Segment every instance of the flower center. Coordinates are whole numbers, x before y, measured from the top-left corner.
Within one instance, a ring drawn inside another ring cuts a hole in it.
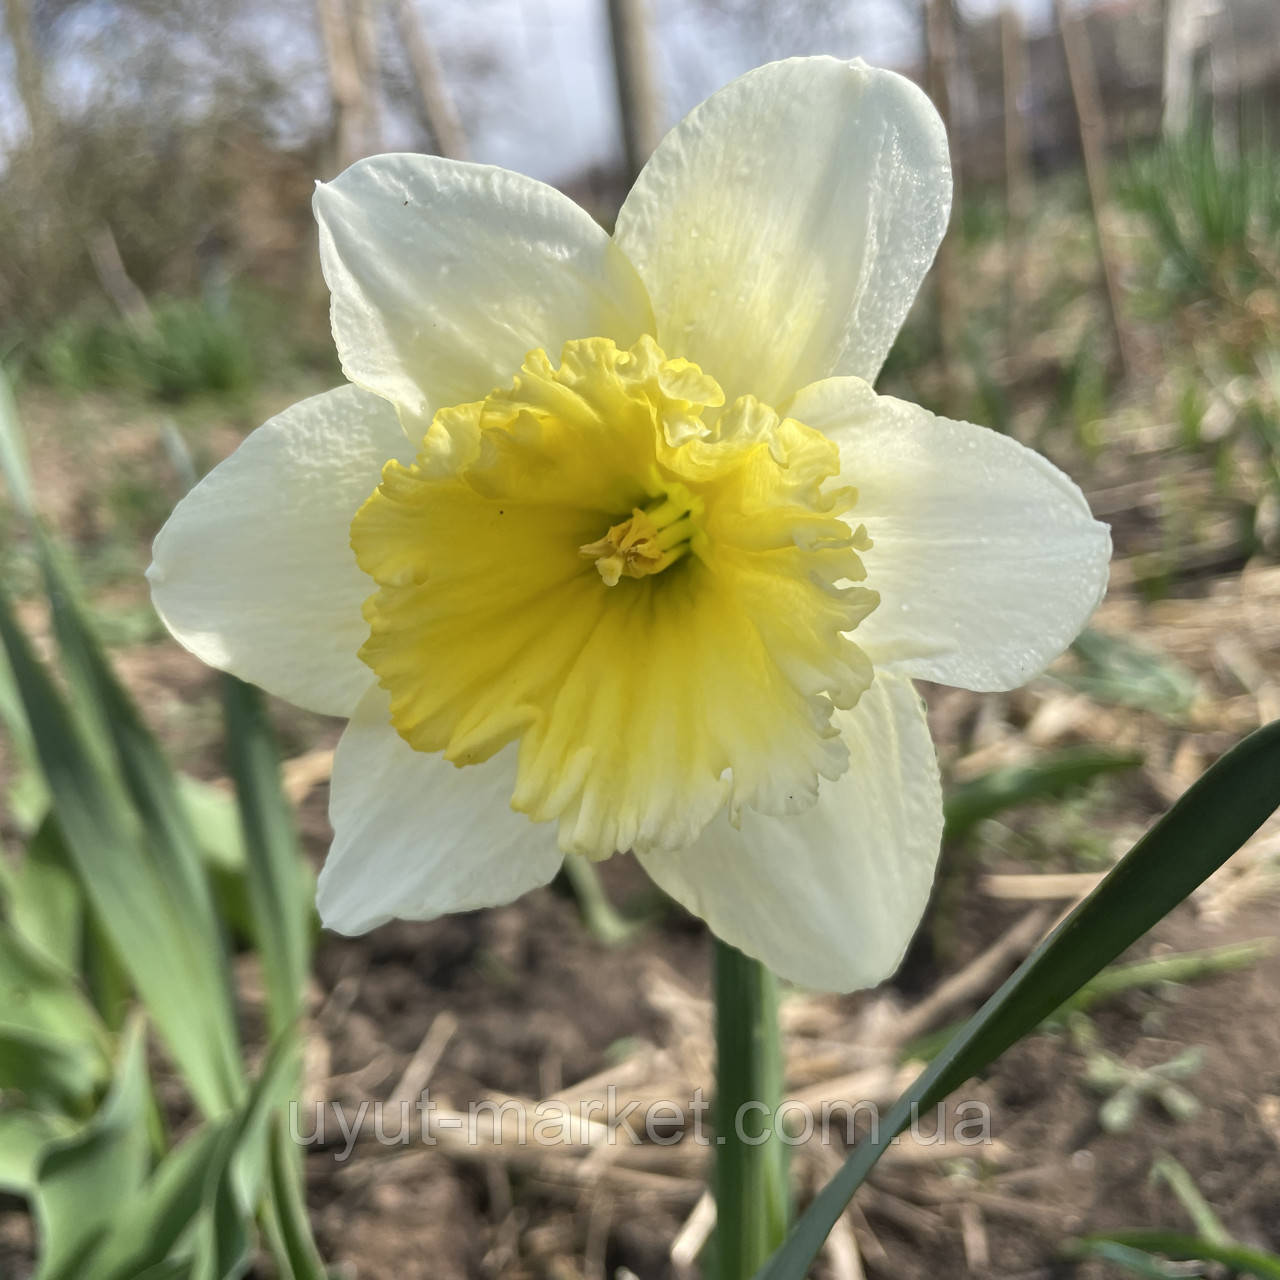
[[[537,821],[558,820],[564,850],[605,857],[616,849],[682,848],[724,807],[792,813],[813,803],[820,776],[838,777],[848,755],[831,722],[832,708],[852,706],[871,681],[870,663],[847,635],[879,600],[861,585],[866,532],[845,522],[853,491],[827,484],[839,471],[838,451],[830,439],[746,396],[727,406],[717,383],[689,361],[669,358],[647,337],[627,351],[597,337],[566,343],[558,367],[540,350],[531,353],[507,390],[437,412],[411,467],[393,461],[351,525],[352,548],[375,589],[363,608],[371,631],[360,655],[390,694],[391,721],[410,746],[470,766],[519,741],[512,806]]]
[[[595,566],[606,586],[615,587],[622,577],[640,578],[660,573],[688,552],[694,529],[692,515],[698,501],[682,486],[675,486],[675,491],[643,508],[633,508],[630,518],[610,527],[604,537],[579,548],[580,555],[595,562]]]

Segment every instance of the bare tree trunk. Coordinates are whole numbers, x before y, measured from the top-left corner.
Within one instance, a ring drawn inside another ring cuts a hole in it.
[[[353,36],[353,44],[362,91],[362,117],[361,122],[363,154],[371,154],[381,150],[381,131],[377,92],[380,81],[380,61],[377,35],[381,0],[348,0],[349,19]]]
[[[1165,137],[1177,137],[1185,133],[1191,122],[1196,78],[1196,56],[1202,34],[1202,5],[1199,0],[1168,0],[1165,17],[1162,97],[1163,101],[1162,128]]]
[[[466,138],[452,101],[445,86],[441,67],[433,47],[427,37],[413,0],[395,0],[394,12],[397,26],[418,91],[424,119],[438,154],[452,159],[466,159],[468,150]]]
[[[654,73],[650,42],[649,21],[646,0],[608,0],[608,11],[628,175],[633,178],[641,169],[661,138],[662,116]]]
[[[145,295],[129,275],[124,263],[115,237],[109,225],[104,222],[95,229],[88,239],[89,253],[100,283],[122,317],[134,332],[147,337],[155,332],[154,317]]]
[[[1028,79],[1028,60],[1024,33],[1017,10],[1006,3],[1000,18],[1004,124],[1004,150],[1006,194],[1006,308],[1009,352],[1015,353],[1019,344],[1021,315],[1026,296],[1025,282],[1027,227],[1033,200],[1033,181],[1028,131],[1024,111]]]
[[[33,151],[39,151],[49,144],[52,122],[52,113],[45,93],[43,71],[39,54],[35,44],[29,0],[5,0],[6,25],[13,50],[18,91],[27,117]]]
[[[364,77],[360,50],[352,14],[345,0],[316,0],[318,18],[326,56],[335,129],[336,166],[340,171],[368,152],[370,141],[368,97],[369,87]]]
[[[1106,293],[1110,321],[1115,335],[1117,352],[1122,374],[1126,375],[1133,369],[1132,341],[1123,313],[1117,252],[1108,221],[1109,190],[1107,176],[1106,121],[1087,32],[1080,16],[1067,0],[1054,0],[1079,127],[1082,151]]]
[[[940,245],[934,266],[934,279],[945,396],[948,409],[955,410],[958,393],[957,347],[959,343],[960,304],[957,251],[959,234],[957,225],[961,203],[961,174],[959,170],[959,150],[952,141],[951,152],[953,179],[952,220]],[[955,55],[953,0],[926,0],[925,21],[926,60],[926,88],[947,130],[948,139],[952,136],[951,70]]]

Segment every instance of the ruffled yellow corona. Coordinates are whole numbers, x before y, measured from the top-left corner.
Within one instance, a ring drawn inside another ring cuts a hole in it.
[[[360,653],[390,695],[392,723],[409,745],[468,766],[485,760],[514,738],[521,742],[513,806],[537,821],[559,819],[562,848],[599,857],[620,849],[677,849],[688,844],[725,802],[774,814],[800,811],[814,801],[820,776],[836,778],[847,765],[846,747],[830,723],[833,707],[851,708],[871,681],[871,666],[847,635],[875,606],[877,594],[859,585],[869,538],[842,518],[854,502],[853,490],[828,484],[839,472],[838,449],[827,437],[747,396],[726,406],[720,387],[689,360],[669,359],[648,336],[627,351],[600,337],[566,343],[558,368],[542,350],[531,352],[510,388],[436,413],[412,466],[392,461],[351,526],[356,561],[378,586],[364,607],[371,634]]]

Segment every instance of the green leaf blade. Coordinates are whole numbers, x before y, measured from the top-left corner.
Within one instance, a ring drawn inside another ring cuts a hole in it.
[[[118,776],[89,733],[70,712],[15,620],[6,596],[0,590],[0,638],[14,672],[41,765],[53,797],[58,824],[77,873],[99,921],[184,1072],[199,1106],[207,1115],[225,1114],[243,1094],[243,1076],[226,967],[220,951],[210,948],[182,897],[175,897],[175,881],[156,866],[164,851],[157,851],[137,819]]]
[[[1122,1260],[1121,1251],[1128,1254],[1122,1261],[1130,1262],[1134,1255],[1154,1260],[1157,1254],[1172,1260],[1194,1260],[1225,1265],[1235,1274],[1255,1276],[1258,1280],[1280,1280],[1280,1257],[1231,1242],[1216,1241],[1192,1235],[1158,1230],[1135,1230],[1094,1235],[1069,1242],[1064,1251],[1068,1256],[1077,1258],[1096,1257],[1117,1261]]]
[[[930,1108],[984,1068],[1063,1004],[1070,996],[1174,908],[1245,843],[1280,804],[1280,720],[1252,733],[1211,767],[971,1019],[891,1109],[876,1140],[856,1148],[807,1209],[784,1244],[757,1274],[757,1280],[802,1280],[839,1216],[893,1137],[906,1128],[914,1110]]]
[[[312,903],[310,879],[299,846],[291,810],[281,788],[279,760],[260,692],[229,675],[223,683],[229,766],[236,787],[243,837],[248,894],[255,944],[262,958],[272,1033],[277,1036],[295,1024],[302,1011],[302,1001],[310,966]]]
[[[113,1087],[92,1121],[70,1139],[50,1145],[43,1153],[36,1171],[35,1203],[43,1248],[38,1280],[68,1280],[84,1274],[81,1265],[121,1208],[142,1185],[147,1174],[150,1155],[146,1116],[151,1094],[147,1075],[143,1024],[139,1018],[128,1027]]]

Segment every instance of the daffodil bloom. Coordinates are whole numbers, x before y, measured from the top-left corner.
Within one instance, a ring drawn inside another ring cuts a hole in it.
[[[945,131],[927,99],[905,79],[855,63],[813,57],[762,66],[712,96],[670,133],[639,177],[610,236],[562,194],[515,173],[421,155],[382,155],[357,163],[314,196],[335,339],[349,385],[298,404],[257,430],[182,502],[156,541],[151,578],[157,608],[176,637],[200,657],[307,708],[348,718],[331,779],[334,841],[318,887],[322,920],[343,932],[506,902],[553,877],[563,858],[633,850],[654,880],[730,943],[804,985],[843,990],[877,982],[896,967],[928,897],[943,824],[938,771],[915,677],[986,691],[1021,685],[1064,649],[1101,598],[1110,540],[1071,480],[1012,439],[875,393],[871,386],[933,256],[949,215],[950,182]]]

